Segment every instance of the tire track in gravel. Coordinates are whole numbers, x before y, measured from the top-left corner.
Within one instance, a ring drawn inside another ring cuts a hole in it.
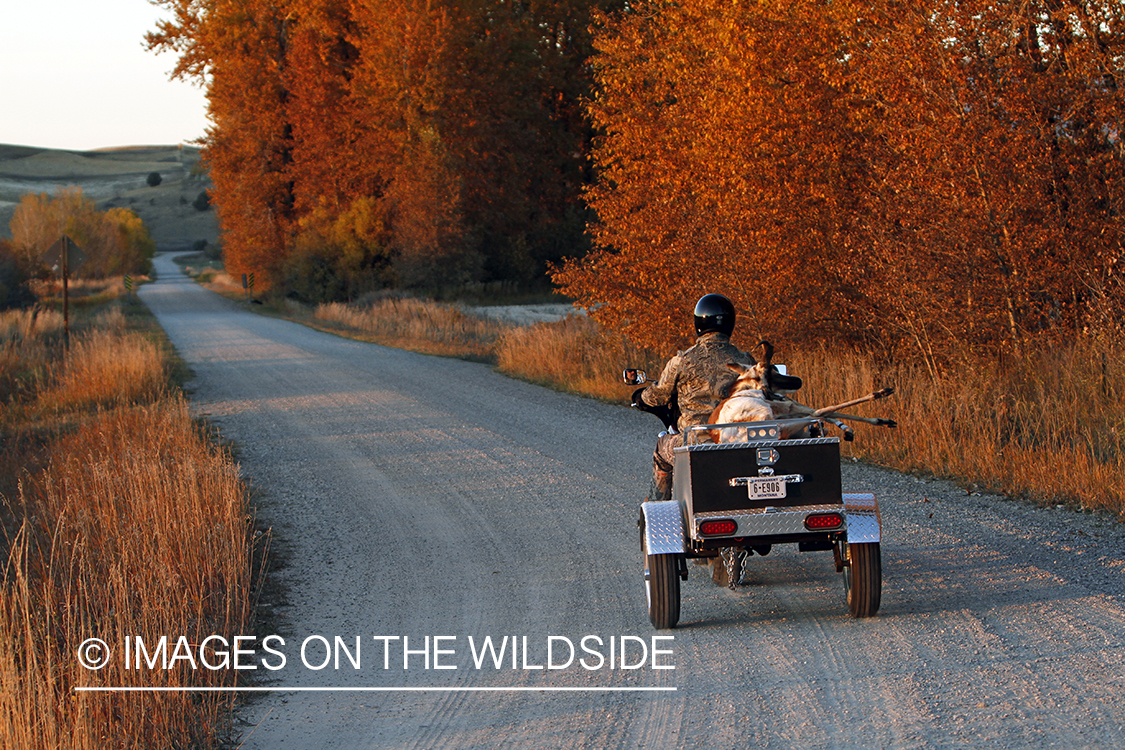
[[[880,616],[860,622],[847,617],[841,582],[829,555],[782,548],[748,561],[748,584],[733,592],[712,585],[706,568],[694,566],[683,588],[683,617],[673,645],[675,670],[473,669],[465,638],[528,636],[536,663],[549,636],[649,636],[636,534],[636,504],[646,485],[656,421],[627,409],[563,395],[499,376],[482,365],[429,357],[358,343],[253,314],[190,283],[162,256],[159,281],[141,293],[195,373],[193,404],[239,446],[241,467],[260,494],[259,511],[285,543],[290,563],[276,574],[288,596],[276,607],[279,632],[292,640],[312,634],[364,636],[364,669],[283,670],[260,684],[315,686],[560,687],[675,686],[675,693],[273,693],[242,706],[246,748],[735,748],[1125,746],[1125,610],[1125,532],[1108,519],[1032,507],[866,466],[845,464],[844,487],[879,495],[883,520],[884,595]],[[370,653],[373,636],[459,637],[456,670],[382,669],[381,652]]]

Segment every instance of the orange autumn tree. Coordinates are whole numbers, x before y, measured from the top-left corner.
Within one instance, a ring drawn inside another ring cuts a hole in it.
[[[583,247],[585,216],[578,197],[588,174],[584,164],[591,130],[579,103],[588,87],[589,14],[593,8],[619,6],[619,0],[511,3],[491,0],[238,0],[222,4],[189,0],[159,0],[175,17],[149,36],[149,46],[181,53],[177,74],[197,77],[207,83],[212,121],[204,152],[212,172],[228,264],[233,272],[255,270],[277,280],[318,274],[326,279],[322,292],[349,296],[371,284],[439,285],[498,279],[528,282],[542,276],[546,263]]]
[[[174,74],[207,82],[209,115],[214,124],[209,130],[204,154],[213,184],[212,201],[221,222],[226,265],[230,273],[256,272],[266,286],[279,268],[286,234],[293,221],[293,188],[287,172],[292,162],[292,124],[287,117],[289,94],[287,83],[288,51],[291,26],[286,6],[269,0],[237,0],[221,3],[201,3],[194,0],[160,0],[156,3],[172,12],[173,20],[159,22],[158,30],[147,36],[150,49],[179,51],[180,58]]]
[[[1030,340],[1072,336],[1090,324],[1104,326],[1107,309],[1120,303],[1122,217],[1125,206],[1120,124],[1125,122],[1125,106],[1116,79],[1122,65],[1122,10],[1119,4],[946,2],[891,6],[871,13],[855,28],[852,79],[874,105],[880,138],[867,146],[880,178],[870,221],[872,246],[890,284],[873,292],[889,312],[884,339],[904,341],[935,368],[938,355],[965,357],[1004,351],[1020,353]]]
[[[590,175],[586,161],[591,131],[580,101],[589,93],[589,74],[586,61],[591,50],[590,19],[592,11],[620,6],[620,0],[530,0],[523,2],[498,2],[494,0],[464,0],[450,4],[455,25],[444,56],[447,82],[439,115],[441,132],[457,166],[469,250],[481,258],[486,276],[530,282],[543,278],[547,264],[586,248],[585,211],[579,198]]]
[[[9,226],[12,235],[11,248],[25,269],[36,269],[43,266],[42,258],[49,248],[65,234],[81,248],[86,259],[80,267],[70,270],[73,277],[96,278],[125,274],[150,273],[155,245],[145,224],[133,210],[121,207],[99,211],[94,200],[84,195],[80,187],[68,187],[57,190],[53,195],[28,193],[22,196],[15,208]]]
[[[286,171],[293,190],[293,221],[283,236],[282,281],[287,293],[309,302],[349,298],[387,285],[394,278],[386,190],[394,164],[397,144],[393,130],[378,126],[383,111],[358,83],[363,79],[365,31],[362,14],[353,3],[308,0],[291,4],[287,18],[290,25],[286,86],[288,93],[286,116],[291,125],[292,159]],[[367,2],[363,7],[383,15],[401,6]]]
[[[862,145],[867,135],[863,108],[839,74],[844,33],[851,16],[848,5],[802,2],[737,4],[715,0],[641,4],[616,19],[603,19],[594,60],[597,91],[589,110],[604,133],[595,144],[594,156],[600,179],[587,195],[598,220],[591,226],[598,250],[557,270],[554,280],[603,322],[647,345],[660,345],[685,333],[684,312],[704,292],[720,291],[733,299],[742,317],[743,338],[791,336],[811,323],[841,332],[851,329],[867,303],[859,284],[868,280],[863,222],[869,176]]]
[[[692,0],[676,4],[648,3],[604,22],[596,40],[597,91],[590,110],[604,134],[594,151],[601,178],[588,195],[597,215],[594,253],[557,269],[556,280],[604,321],[649,344],[683,335],[683,309],[706,290],[731,295],[756,336],[833,337],[931,361],[982,352],[1019,351],[1028,338],[1069,331],[1120,303],[1122,187],[1121,7],[1108,4],[961,2],[847,4],[817,2],[737,4]]]
[[[460,174],[440,122],[448,83],[448,54],[456,18],[449,4],[413,0],[397,3],[363,0],[352,9],[357,23],[360,60],[353,86],[358,107],[356,111],[360,120],[370,124],[370,133],[387,138],[392,153],[382,175],[385,181],[384,209],[387,213],[399,284],[407,286],[464,282],[477,276],[480,260],[464,252]]]

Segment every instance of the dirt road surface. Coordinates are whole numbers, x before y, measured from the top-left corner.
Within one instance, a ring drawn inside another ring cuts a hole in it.
[[[251,313],[188,282],[167,259],[159,258],[159,281],[141,293],[195,373],[193,403],[238,445],[242,471],[256,487],[258,510],[284,543],[287,565],[278,573],[287,595],[274,605],[278,657],[257,646],[241,662],[255,666],[256,685],[277,690],[249,697],[239,714],[246,748],[920,748],[1125,747],[1125,532],[1109,519],[1035,507],[861,465],[844,466],[845,488],[878,493],[883,512],[883,607],[876,619],[850,619],[830,555],[783,549],[750,560],[748,582],[735,592],[715,586],[698,566],[684,586],[681,627],[657,633],[647,623],[635,520],[658,423],[648,415],[539,388],[495,374],[488,367],[358,343]],[[498,665],[479,651],[488,636],[508,647]],[[319,669],[338,637],[360,667],[344,652]]]

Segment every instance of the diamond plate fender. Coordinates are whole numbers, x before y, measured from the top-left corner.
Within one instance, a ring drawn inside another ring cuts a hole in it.
[[[847,539],[849,543],[859,543],[880,542],[881,530],[881,521],[877,499],[873,493],[843,493],[842,498],[844,505],[847,527]]]
[[[686,551],[684,522],[680,503],[673,501],[645,502],[641,505],[645,520],[646,548],[649,554],[682,553]]]

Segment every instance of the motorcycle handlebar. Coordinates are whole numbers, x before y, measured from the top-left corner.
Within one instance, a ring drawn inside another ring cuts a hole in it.
[[[655,406],[645,403],[641,397],[641,393],[646,389],[640,388],[632,393],[631,402],[631,406],[645,412],[650,413],[659,418],[668,430],[675,430],[677,420],[672,409],[666,405],[659,405]]]

